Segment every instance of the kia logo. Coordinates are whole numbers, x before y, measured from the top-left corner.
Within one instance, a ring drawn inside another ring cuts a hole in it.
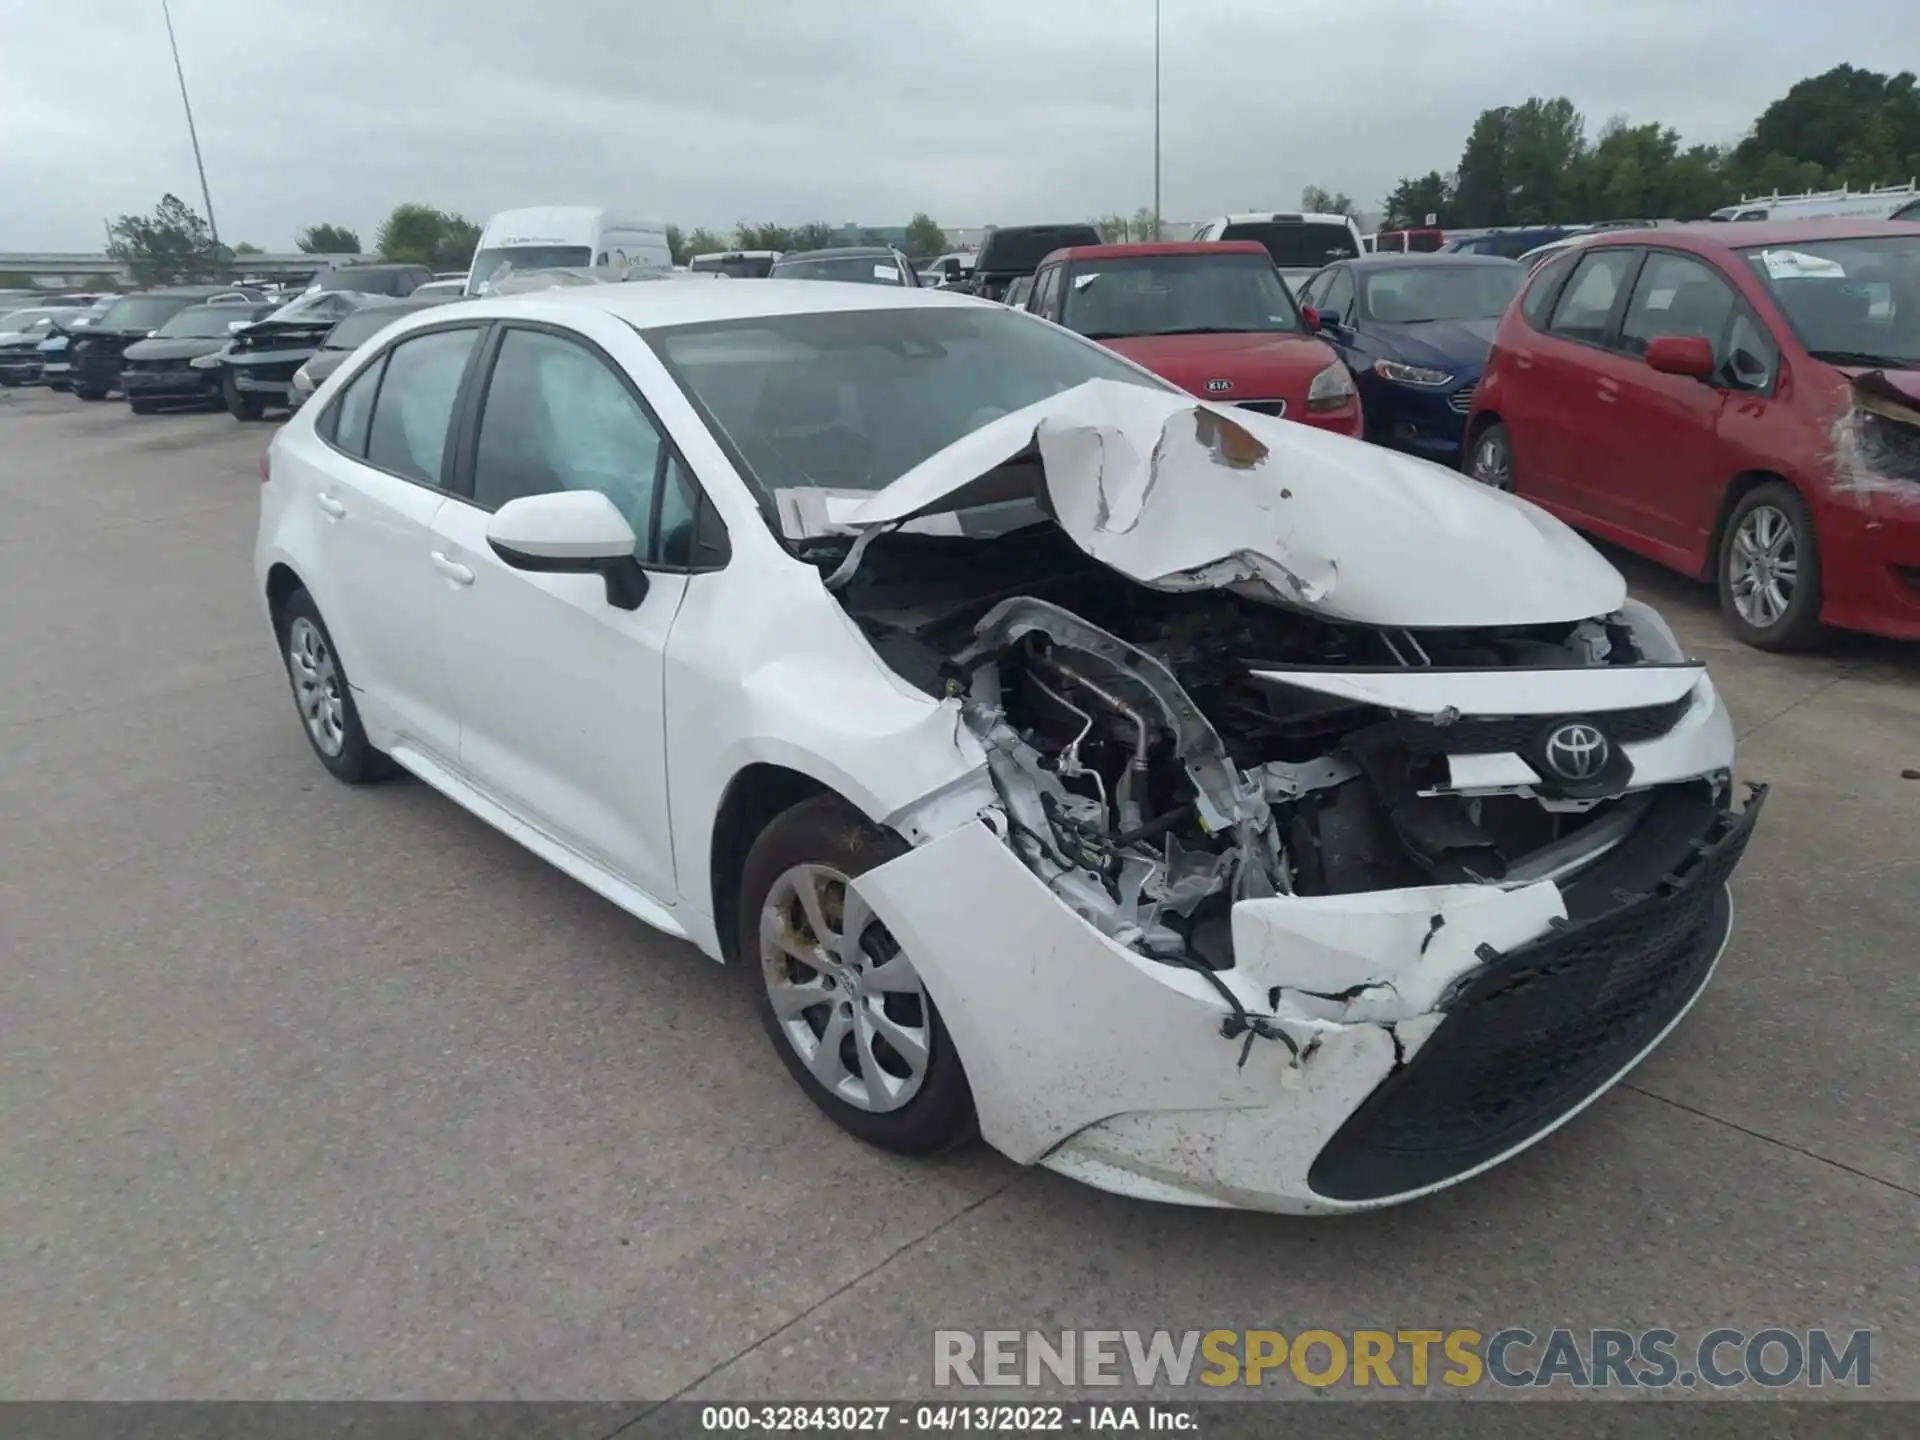
[[[1229,379],[1212,379],[1207,382],[1207,390],[1211,393],[1219,393],[1229,391],[1233,388],[1233,382]]]
[[[1605,768],[1610,758],[1610,743],[1602,732],[1591,724],[1575,722],[1561,725],[1550,733],[1543,748],[1545,761],[1550,769],[1563,780],[1574,782],[1591,780]]]

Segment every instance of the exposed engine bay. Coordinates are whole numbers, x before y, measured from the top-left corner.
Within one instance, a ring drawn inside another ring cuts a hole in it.
[[[1580,782],[1561,781],[1469,794],[1449,784],[1448,753],[1518,751],[1536,743],[1542,717],[1414,716],[1285,681],[1286,671],[1567,669],[1671,663],[1671,637],[1640,634],[1626,613],[1567,623],[1479,630],[1393,629],[1334,622],[1224,588],[1170,593],[1134,582],[1086,556],[1059,528],[1045,524],[989,539],[902,533],[876,537],[837,596],[888,666],[927,694],[953,698],[985,750],[1016,854],[1071,908],[1115,941],[1167,962],[1224,971],[1233,965],[1229,912],[1235,900],[1281,895],[1327,895],[1441,884],[1517,885],[1572,874],[1622,842],[1651,798],[1626,791],[1632,768],[1619,754]],[[1656,734],[1685,711],[1686,699],[1632,713],[1640,734]]]

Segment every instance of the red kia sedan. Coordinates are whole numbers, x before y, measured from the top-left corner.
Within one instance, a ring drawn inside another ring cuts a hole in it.
[[[1023,307],[1097,341],[1199,397],[1292,419],[1358,438],[1364,429],[1360,401],[1351,373],[1330,346],[1315,336],[1263,245],[1248,241],[1075,246],[1051,252],[1039,267]]]
[[[1765,649],[1808,649],[1827,626],[1920,639],[1920,224],[1848,220],[1693,225],[1606,233],[1542,264],[1504,315],[1469,417],[1462,465],[1474,479],[1519,493],[1576,526],[1701,579],[1716,579],[1727,624],[1742,640]]]

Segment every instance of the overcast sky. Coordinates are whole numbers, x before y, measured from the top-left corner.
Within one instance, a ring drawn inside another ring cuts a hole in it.
[[[171,0],[222,239],[286,251],[302,226],[325,220],[355,226],[366,244],[395,203],[416,199],[477,218],[523,204],[614,202],[692,228],[752,220],[899,223],[924,208],[946,226],[1077,219],[1152,200],[1153,0],[626,0],[323,0]],[[1570,95],[1594,132],[1613,113],[1674,124],[1688,141],[1731,141],[1791,82],[1844,61],[1889,71],[1920,58],[1920,5],[1867,0],[1163,0],[1163,210],[1170,219],[1200,219],[1231,209],[1295,206],[1307,183],[1344,191],[1372,210],[1398,177],[1451,168],[1477,112],[1534,95]],[[151,208],[167,190],[201,206],[159,0],[0,0],[0,251],[101,249],[104,219]]]

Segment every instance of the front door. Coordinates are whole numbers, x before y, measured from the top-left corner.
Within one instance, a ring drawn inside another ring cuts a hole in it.
[[[608,604],[604,582],[597,576],[531,573],[509,567],[493,553],[484,533],[492,512],[515,498],[572,489],[596,489],[611,498],[632,523],[642,564],[655,560],[665,490],[680,483],[680,467],[660,429],[614,362],[580,338],[548,328],[505,327],[485,385],[466,498],[451,499],[433,521],[435,559],[457,576],[447,661],[449,701],[461,717],[460,766],[471,782],[519,817],[665,905],[676,899],[665,764],[664,650],[686,584],[685,574],[651,570],[646,595],[631,612]]]
[[[1636,248],[1596,249],[1583,256],[1557,298],[1543,336],[1531,357],[1528,413],[1513,420],[1519,493],[1543,502],[1576,523],[1594,517],[1592,491],[1595,452],[1619,420],[1618,389],[1608,350],[1640,253]]]

